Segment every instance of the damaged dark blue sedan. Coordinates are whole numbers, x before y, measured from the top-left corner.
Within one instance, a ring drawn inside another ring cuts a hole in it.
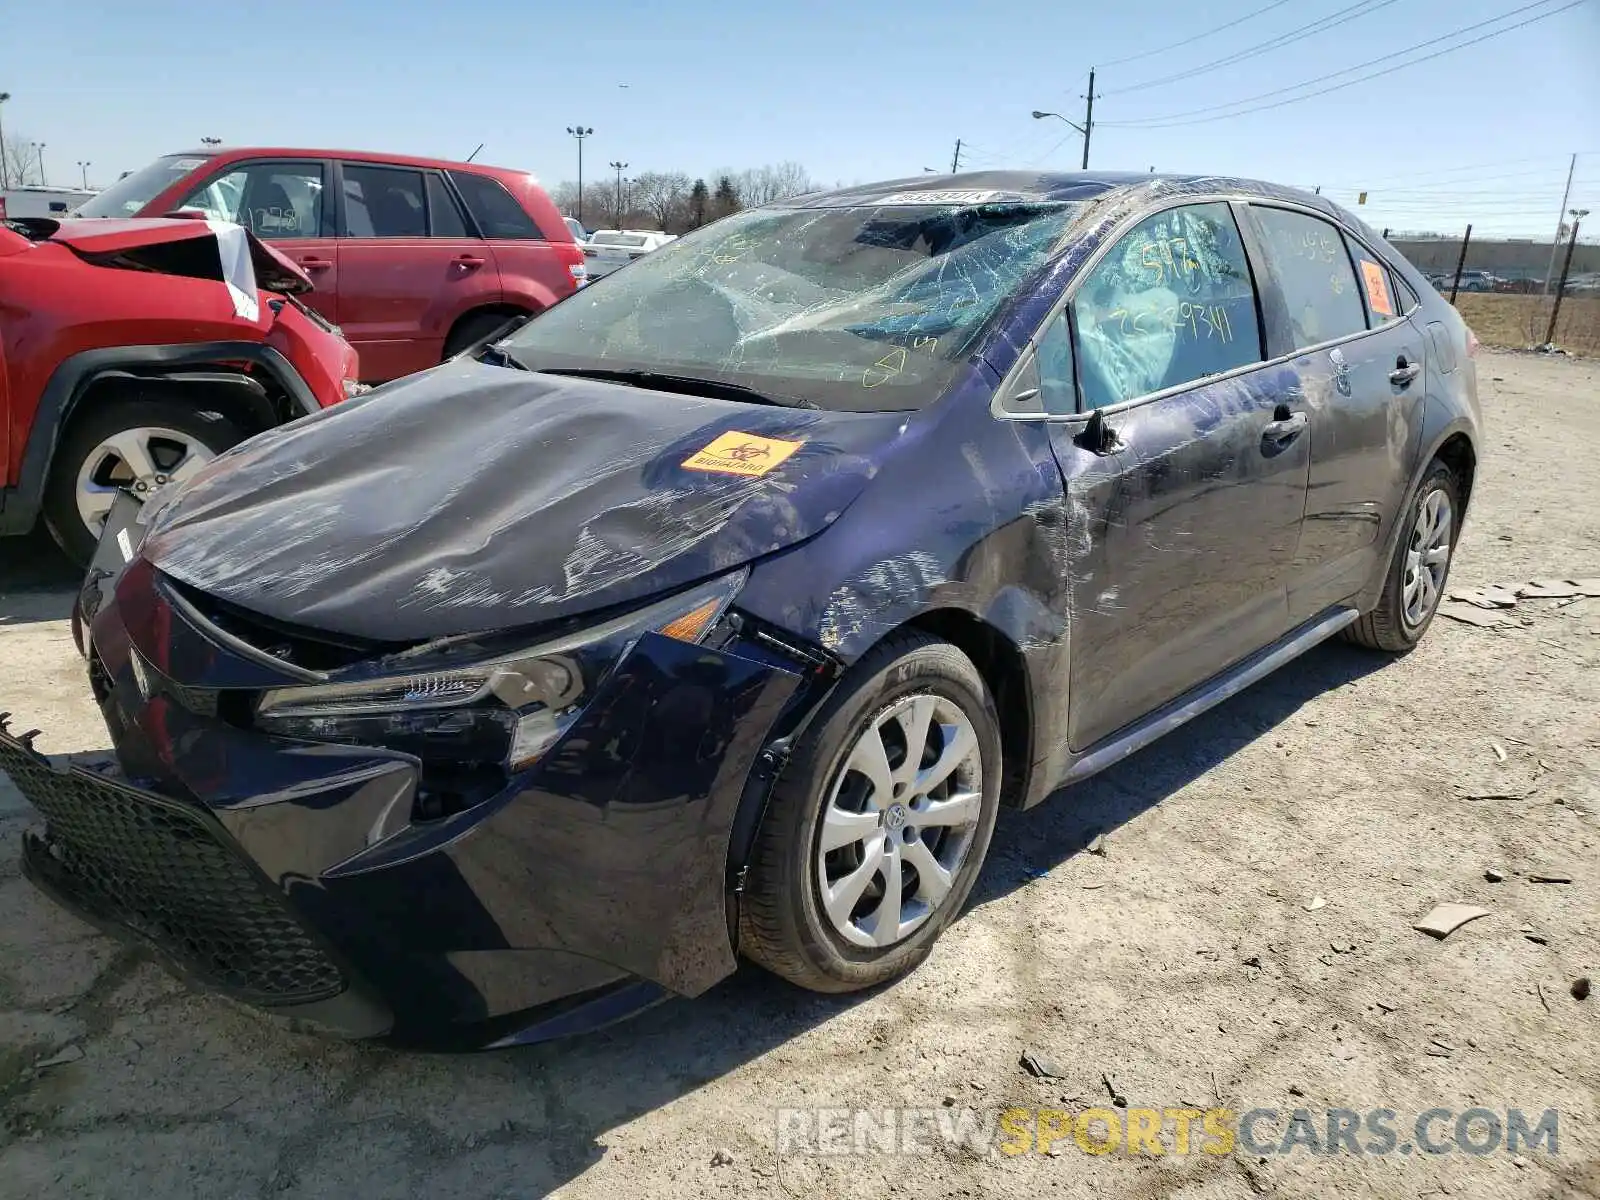
[[[854,188],[744,212],[680,239],[476,351],[224,453],[180,493],[119,507],[83,595],[80,636],[116,761],[62,765],[3,734],[0,761],[45,819],[24,846],[27,874],[66,906],[148,945],[203,982],[318,1029],[442,1045],[503,1045],[591,1029],[668,994],[700,994],[747,957],[809,989],[846,992],[896,977],[920,963],[974,886],[1000,805],[1025,806],[1116,761],[1332,635],[1403,653],[1428,629],[1473,486],[1478,428],[1473,336],[1394,248],[1324,198],[1231,178],[984,173]]]

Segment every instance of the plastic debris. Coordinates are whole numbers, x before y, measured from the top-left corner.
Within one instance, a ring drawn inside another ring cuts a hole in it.
[[[1441,940],[1447,937],[1459,927],[1473,920],[1490,915],[1490,910],[1472,905],[1456,903],[1444,903],[1438,905],[1412,928]]]

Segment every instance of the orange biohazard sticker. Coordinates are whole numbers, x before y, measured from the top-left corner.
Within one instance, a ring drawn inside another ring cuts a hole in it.
[[[1369,304],[1373,312],[1386,316],[1394,316],[1394,307],[1390,297],[1385,274],[1381,266],[1373,262],[1361,260],[1360,263]]]
[[[789,441],[768,438],[730,430],[680,464],[686,469],[750,477],[764,476],[801,448],[803,441]]]

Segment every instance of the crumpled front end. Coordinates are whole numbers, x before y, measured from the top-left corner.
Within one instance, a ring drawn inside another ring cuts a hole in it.
[[[260,619],[187,589],[137,556],[103,596],[85,629],[91,680],[117,752],[115,768],[59,767],[9,735],[0,736],[0,763],[46,820],[25,850],[29,875],[46,891],[100,925],[141,939],[186,973],[259,1006],[343,1034],[468,1047],[538,1039],[590,1029],[670,993],[695,995],[733,970],[727,852],[755,764],[776,732],[812,703],[825,671],[728,612],[697,642],[651,630],[638,635],[544,737],[527,765],[472,761],[472,720],[415,727],[393,713],[400,736],[343,742],[337,721],[262,728],[264,696],[321,695],[308,678],[346,678],[381,651]]]

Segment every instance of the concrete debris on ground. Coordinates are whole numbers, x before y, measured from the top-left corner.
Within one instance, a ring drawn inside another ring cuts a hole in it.
[[[1482,628],[1496,628],[1512,624],[1506,611],[1515,607],[1519,599],[1555,599],[1562,602],[1559,608],[1583,598],[1600,597],[1600,578],[1571,579],[1546,578],[1533,580],[1515,586],[1495,584],[1480,588],[1457,588],[1450,591],[1447,600],[1437,606],[1438,615]]]
[[[732,1153],[725,1148],[718,1148],[714,1153],[709,1164],[713,1167],[718,1167],[730,1165],[735,1161]]]
[[[1031,1048],[1023,1052],[1019,1060],[1020,1064],[1028,1073],[1036,1078],[1058,1079],[1062,1077],[1061,1073],[1057,1067],[1051,1060]]]
[[[1326,906],[1327,902],[1323,896],[1315,896],[1307,903],[1303,906],[1305,911],[1312,912],[1317,911]]]
[[[1587,999],[1591,991],[1591,983],[1589,977],[1581,976],[1574,980],[1569,990],[1574,999],[1581,1001]]]
[[[1421,920],[1412,927],[1442,941],[1461,926],[1476,919],[1490,915],[1490,910],[1473,905],[1458,903],[1443,903],[1436,906]]]

